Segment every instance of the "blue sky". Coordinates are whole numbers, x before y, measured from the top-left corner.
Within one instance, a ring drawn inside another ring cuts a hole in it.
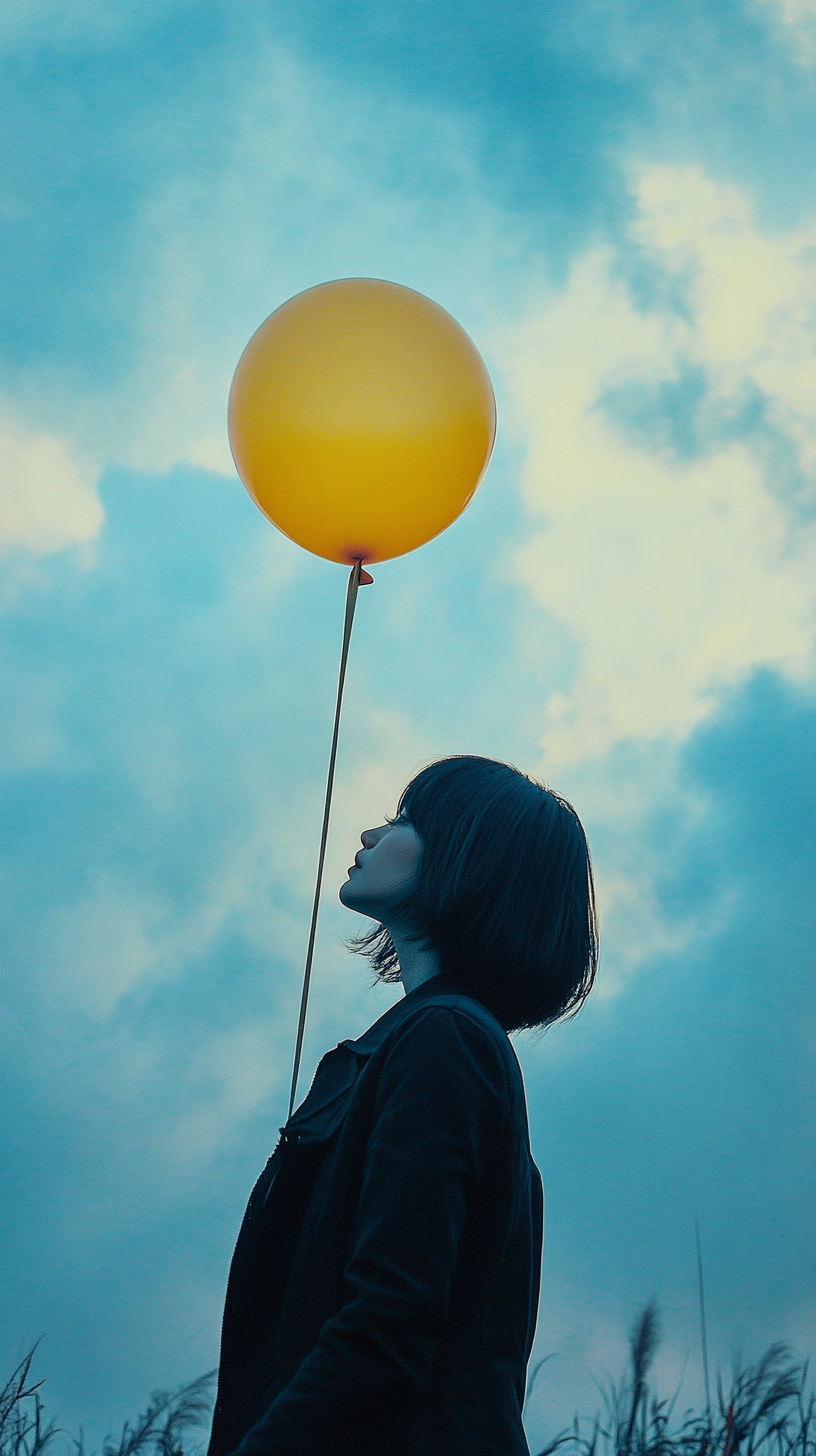
[[[594,1378],[619,1370],[633,1313],[656,1293],[665,1317],[658,1381],[700,1393],[693,1228],[699,1216],[715,1361],[785,1338],[806,1355],[816,1314],[813,1184],[814,569],[816,221],[816,13],[810,0],[656,6],[641,0],[491,7],[482,3],[82,4],[15,1],[3,18],[5,194],[0,399],[3,582],[4,1216],[7,1248],[0,1355],[7,1367],[40,1335],[48,1407],[97,1442],[153,1390],[214,1366],[228,1263],[246,1197],[285,1117],[335,682],[345,574],[281,538],[254,507],[232,470],[225,434],[226,391],[243,344],[265,316],[296,291],[335,276],[383,276],[427,292],[467,327],[491,369],[500,417],[490,472],[463,518],[416,554],[378,567],[358,606],[300,1096],[326,1048],[365,1029],[395,998],[342,948],[354,918],[335,899],[361,828],[379,821],[421,763],[462,750],[511,760],[570,796],[586,823],[596,862],[604,953],[596,992],[579,1019],[539,1040],[516,1037],[547,1200],[543,1285],[535,1358],[552,1351],[526,1418],[533,1443],[596,1405]]]

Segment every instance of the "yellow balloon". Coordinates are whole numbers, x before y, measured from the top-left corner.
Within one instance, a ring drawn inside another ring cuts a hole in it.
[[[374,562],[401,556],[435,537],[463,512],[487,469],[495,437],[496,409],[489,373],[471,340],[450,314],[425,296],[407,287],[378,279],[351,278],[322,284],[296,295],[270,315],[251,338],[236,367],[229,400],[229,440],[239,475],[261,510],[286,535],[315,554],[341,563]]]

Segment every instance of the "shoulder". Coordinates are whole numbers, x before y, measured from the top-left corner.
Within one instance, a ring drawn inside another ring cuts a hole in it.
[[[449,1078],[463,1078],[506,1100],[513,1100],[520,1081],[520,1070],[514,1049],[499,1022],[480,1002],[463,993],[449,993],[424,1000],[404,1016],[382,1043],[380,1050],[384,1062],[415,1063],[427,1077],[435,1068],[444,1071]]]

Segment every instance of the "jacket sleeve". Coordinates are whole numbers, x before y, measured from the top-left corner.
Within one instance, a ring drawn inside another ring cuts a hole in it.
[[[236,1450],[237,1456],[325,1456],[340,1431],[352,1450],[356,1431],[369,1436],[381,1410],[391,1414],[428,1384],[434,1355],[445,1330],[450,1288],[466,1218],[497,1150],[507,1109],[506,1072],[499,1049],[489,1034],[470,1019],[440,1006],[412,1022],[384,1061],[367,1145],[350,1257],[345,1270],[342,1307],[323,1325],[317,1345]]]

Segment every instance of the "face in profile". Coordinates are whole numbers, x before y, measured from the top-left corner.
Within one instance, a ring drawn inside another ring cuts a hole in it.
[[[399,819],[362,833],[362,847],[339,894],[342,904],[378,922],[347,942],[349,949],[366,957],[380,982],[401,982],[408,992],[432,975],[445,973],[489,1008],[507,1032],[544,1027],[575,1013],[588,997],[597,971],[598,941],[592,868],[586,836],[575,809],[556,792],[507,763],[474,755],[454,755],[423,767],[401,793]]]
[[[422,840],[408,820],[401,815],[397,820],[363,832],[361,836],[362,847],[348,871],[349,877],[340,888],[339,898],[346,907],[385,924],[389,924],[390,910],[409,894],[415,883],[422,853]]]

